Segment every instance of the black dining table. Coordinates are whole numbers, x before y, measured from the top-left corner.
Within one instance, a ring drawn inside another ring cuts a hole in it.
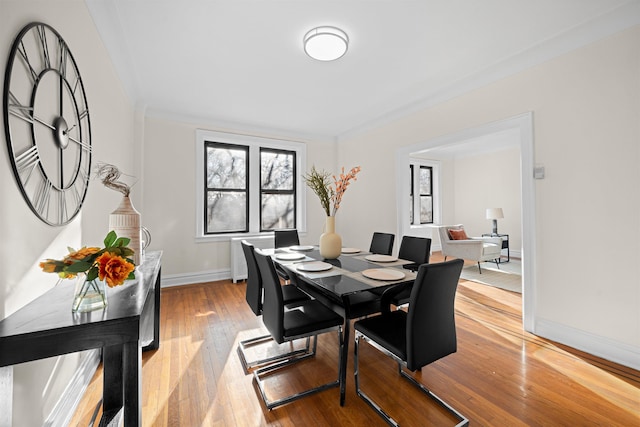
[[[348,357],[351,329],[350,320],[364,316],[358,307],[369,302],[379,310],[379,296],[386,288],[415,280],[416,273],[403,268],[403,265],[411,264],[411,261],[361,252],[342,253],[337,259],[325,259],[321,256],[317,247],[303,247],[307,250],[297,250],[289,248],[281,248],[269,251],[274,262],[289,270],[294,284],[339,314],[344,318],[344,335],[339,368],[340,392],[340,405],[344,406],[346,386],[346,368]],[[332,267],[324,266],[317,262],[329,263]],[[381,261],[372,261],[367,258],[379,259]],[[368,276],[379,276],[379,278],[369,278]],[[372,314],[369,309],[365,314]],[[377,289],[376,293],[370,292]]]

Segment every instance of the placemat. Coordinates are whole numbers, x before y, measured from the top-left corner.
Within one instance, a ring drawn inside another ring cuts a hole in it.
[[[348,277],[350,277],[374,287],[386,286],[394,284],[408,281],[415,280],[416,276],[416,273],[409,270],[403,270],[398,269],[396,270],[401,271],[406,275],[403,279],[395,281],[385,281],[370,279],[366,277],[360,272],[352,272],[347,274]]]
[[[364,261],[371,263],[374,265],[378,265],[382,267],[388,267],[401,266],[403,265],[412,263],[412,261],[405,260],[403,259],[399,259],[395,261],[389,262],[379,262],[371,261],[366,259],[366,255],[367,256],[372,254],[368,253],[363,255],[358,256],[354,256],[354,258],[363,260]]]

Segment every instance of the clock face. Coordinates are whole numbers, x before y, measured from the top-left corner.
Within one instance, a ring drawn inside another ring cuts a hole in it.
[[[14,174],[24,198],[33,212],[44,222],[51,225],[66,225],[80,212],[88,186],[91,168],[91,137],[89,112],[82,80],[76,63],[67,45],[60,35],[49,25],[41,23],[31,23],[24,27],[18,35],[11,49],[4,79],[3,106],[6,140]]]

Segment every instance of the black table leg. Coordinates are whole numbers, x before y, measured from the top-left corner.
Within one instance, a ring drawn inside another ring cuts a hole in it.
[[[343,344],[341,349],[342,353],[340,359],[339,373],[340,387],[340,405],[344,407],[346,392],[346,374],[349,350],[350,334],[350,328],[351,324],[350,319],[350,300],[348,295],[344,295],[342,298],[344,310]]]
[[[346,389],[346,380],[347,362],[349,350],[350,330],[350,322],[348,318],[345,318],[344,328],[344,333],[342,347],[341,351],[342,351],[339,369],[340,381],[340,405],[344,406],[345,401]]]
[[[123,406],[123,345],[113,345],[104,347],[103,348],[103,413],[101,425],[107,425],[117,414]]]
[[[123,355],[124,375],[123,394],[124,392],[124,425],[135,427],[142,425],[141,414],[141,371],[142,350],[137,341],[125,343],[123,347],[124,351]]]

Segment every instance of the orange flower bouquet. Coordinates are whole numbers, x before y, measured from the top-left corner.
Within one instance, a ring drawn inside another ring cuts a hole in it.
[[[106,294],[104,290],[104,286],[97,282],[98,280],[105,283],[110,287],[121,285],[127,280],[135,278],[135,265],[131,257],[134,252],[128,246],[130,238],[118,238],[114,231],[110,231],[104,240],[104,248],[92,247],[84,247],[78,250],[69,248],[69,253],[61,260],[48,259],[40,263],[41,270],[48,273],[57,273],[61,280],[77,278],[76,293],[73,306],[73,311],[87,311],[106,306]]]

